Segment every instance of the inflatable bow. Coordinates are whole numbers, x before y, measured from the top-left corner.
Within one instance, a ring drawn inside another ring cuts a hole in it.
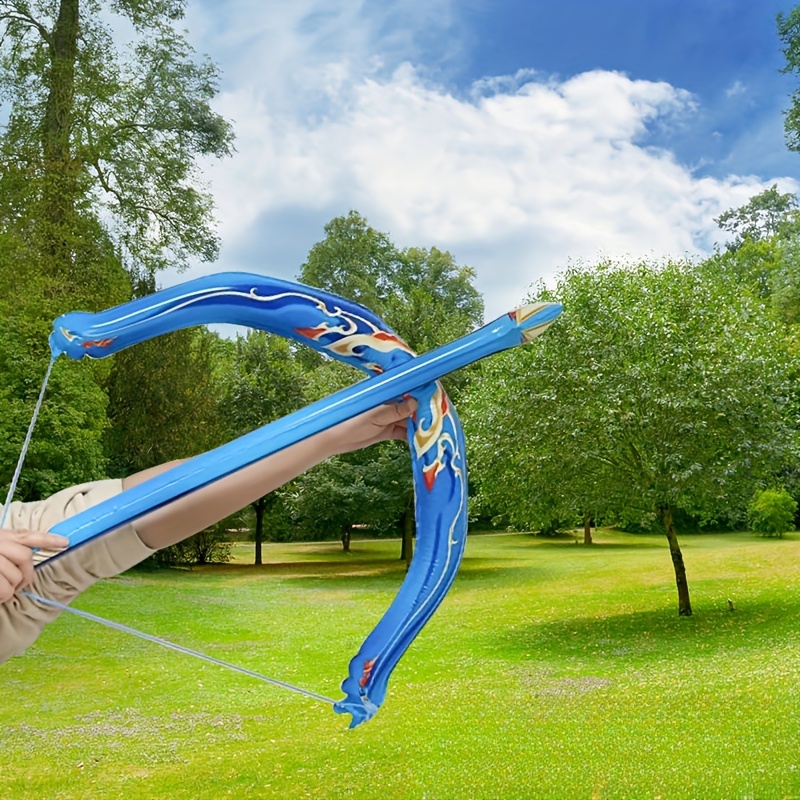
[[[334,705],[336,712],[352,714],[351,728],[373,716],[385,697],[388,679],[402,655],[439,605],[453,581],[463,554],[467,530],[467,481],[464,437],[458,417],[437,378],[490,354],[533,340],[562,312],[555,302],[527,305],[442,348],[418,356],[376,315],[356,303],[303,285],[246,273],[223,273],[194,280],[96,314],[73,312],[56,319],[50,343],[54,358],[63,352],[73,359],[105,357],[137,343],[174,330],[207,323],[234,323],[284,336],[367,372],[371,377],[203,455],[197,457],[54,526],[52,532],[68,537],[71,547],[101,535],[262,458],[376,406],[409,393],[418,400],[418,412],[408,424],[416,502],[417,548],[408,572],[394,601],[351,661],[347,678],[341,684],[346,697]]]

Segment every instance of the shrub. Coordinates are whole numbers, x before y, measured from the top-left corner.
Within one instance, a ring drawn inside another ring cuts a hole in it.
[[[773,536],[782,537],[784,532],[794,530],[794,517],[797,510],[797,503],[784,488],[778,489],[768,489],[756,492],[748,507],[748,522],[752,530],[763,536]]]
[[[184,540],[175,545],[162,549],[148,559],[155,566],[178,566],[199,565],[215,563],[225,563],[230,560],[231,545],[227,538],[223,524],[219,523]]]

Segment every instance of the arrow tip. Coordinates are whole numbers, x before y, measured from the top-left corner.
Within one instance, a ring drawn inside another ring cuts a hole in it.
[[[516,322],[524,343],[529,343],[539,336],[563,311],[563,307],[560,303],[552,302],[527,303],[510,312],[509,316]]]

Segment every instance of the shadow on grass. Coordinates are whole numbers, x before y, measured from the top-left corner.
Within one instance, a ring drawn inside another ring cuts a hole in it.
[[[591,545],[585,545],[582,540],[576,539],[566,540],[562,539],[536,538],[529,544],[550,550],[554,549],[565,550],[576,553],[583,552],[587,553],[611,550],[630,550],[660,548],[669,546],[664,537],[650,536],[646,538],[642,536],[636,537],[632,536],[626,541],[614,541],[594,540]]]
[[[465,561],[455,579],[455,584],[462,587],[477,588],[484,586],[488,588],[496,588],[497,584],[507,585],[511,588],[521,586],[525,586],[552,575],[553,570],[547,567],[528,564],[523,564],[512,566],[494,559],[470,559],[469,562]]]
[[[259,565],[247,564],[218,564],[193,567],[190,571],[197,574],[204,574],[216,576],[234,576],[238,578],[322,578],[326,579],[337,578],[346,578],[354,576],[378,576],[394,573],[402,575],[405,571],[405,564],[398,559],[375,560],[335,561],[285,561]]]
[[[724,607],[698,609],[692,617],[679,617],[676,611],[669,607],[609,616],[577,617],[556,621],[536,623],[495,632],[487,641],[490,649],[510,660],[530,661],[533,657],[555,662],[561,660],[622,658],[640,660],[704,657],[718,653],[757,650],[776,643],[797,643],[800,626],[800,596],[782,596],[777,600],[756,599],[741,605],[733,612]]]

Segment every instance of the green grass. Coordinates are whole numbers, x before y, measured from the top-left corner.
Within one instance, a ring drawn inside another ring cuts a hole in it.
[[[473,536],[454,590],[395,671],[386,702],[375,719],[353,731],[325,705],[70,617],[51,625],[32,650],[1,667],[0,796],[1,800],[291,798],[423,799],[592,798],[800,798],[800,536],[775,541],[742,534],[682,537],[695,616],[678,618],[671,562],[661,538],[603,532],[593,548],[517,535]],[[267,546],[263,568],[238,564],[179,572],[131,573],[93,588],[75,605],[336,698],[349,659],[395,594],[403,575],[396,542],[356,542],[350,557],[336,544]],[[249,560],[250,547],[236,555]]]

